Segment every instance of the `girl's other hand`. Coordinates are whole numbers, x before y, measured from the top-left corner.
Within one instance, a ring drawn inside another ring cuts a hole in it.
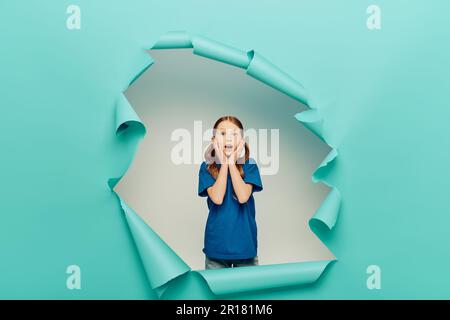
[[[243,138],[239,143],[236,149],[230,156],[228,159],[228,163],[230,164],[234,164],[241,158],[239,158],[242,151],[245,145],[245,141]]]
[[[226,163],[225,158],[226,160],[226,157],[224,153],[224,150],[222,142],[221,143],[220,139],[214,139],[213,144],[215,152],[215,156],[216,158],[215,160],[217,165],[217,161],[220,164],[224,164]]]

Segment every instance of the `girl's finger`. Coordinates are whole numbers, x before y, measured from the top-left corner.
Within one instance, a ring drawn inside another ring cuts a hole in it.
[[[222,148],[221,149],[221,144],[220,140],[216,140],[216,143],[217,151],[220,152]]]
[[[239,143],[239,145],[236,151],[236,157],[237,161],[241,162],[241,155],[245,141],[243,140],[242,139]]]
[[[237,155],[240,155],[241,152],[243,147],[243,141],[242,139],[239,143],[239,145],[237,151]]]

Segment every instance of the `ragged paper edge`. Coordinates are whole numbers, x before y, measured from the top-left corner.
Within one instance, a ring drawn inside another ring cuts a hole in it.
[[[313,283],[324,274],[326,268],[333,260],[292,263],[212,270],[191,270],[183,260],[116,194],[119,200],[151,286],[160,298],[176,277],[181,277],[189,272],[196,272],[202,276],[214,295],[220,295],[254,291]],[[310,104],[305,88],[288,74],[280,70],[261,55],[253,50],[246,52],[197,35],[192,36],[183,31],[173,31],[163,36],[155,43],[151,49],[169,49],[192,48],[194,54],[245,69],[247,74],[302,103],[307,105],[311,108],[295,115],[296,119],[302,123],[319,138],[329,145],[332,149],[312,175],[313,182],[321,182],[330,187],[331,191],[309,221],[310,226],[314,223],[323,224],[329,233],[336,223],[340,209],[341,197],[339,190],[324,179],[330,173],[332,168],[331,164],[335,162],[338,154],[337,149],[329,143],[324,131],[323,125],[324,121],[320,113],[320,109]],[[116,113],[116,136],[122,135],[126,131],[138,129],[142,137],[146,134],[144,125],[121,91],[115,107]],[[145,72],[152,64],[153,60],[146,54],[148,61],[145,65],[130,82],[127,88]],[[112,191],[119,180],[124,176],[126,170],[121,176],[109,179],[108,185]],[[323,234],[315,229],[310,228],[321,240]]]

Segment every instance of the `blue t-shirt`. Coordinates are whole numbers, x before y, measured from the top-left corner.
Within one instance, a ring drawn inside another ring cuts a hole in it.
[[[236,259],[247,259],[254,258],[257,254],[257,227],[255,217],[255,206],[253,193],[245,204],[240,204],[234,192],[230,173],[228,171],[227,186],[222,204],[218,205],[213,202],[208,195],[207,188],[211,187],[216,181],[213,177],[207,170],[207,163],[203,162],[200,167],[199,174],[199,180],[198,195],[202,197],[208,197],[207,202],[209,213],[205,229],[204,244],[203,252],[210,258],[229,260]],[[256,163],[253,159],[249,159],[243,165],[244,176],[243,178],[244,182],[253,184],[252,193],[260,191],[263,189],[258,167]]]

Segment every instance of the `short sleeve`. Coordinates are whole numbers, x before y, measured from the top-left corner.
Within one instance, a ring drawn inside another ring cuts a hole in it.
[[[253,192],[258,192],[264,189],[263,188],[263,187],[258,167],[255,161],[251,159],[250,159],[245,162],[243,166],[244,174],[244,179],[243,177],[244,182],[253,184]]]
[[[214,185],[215,181],[216,181],[212,176],[207,170],[207,166],[206,162],[203,162],[200,167],[199,174],[198,195],[202,197],[204,197],[208,196],[207,189],[213,185]]]

